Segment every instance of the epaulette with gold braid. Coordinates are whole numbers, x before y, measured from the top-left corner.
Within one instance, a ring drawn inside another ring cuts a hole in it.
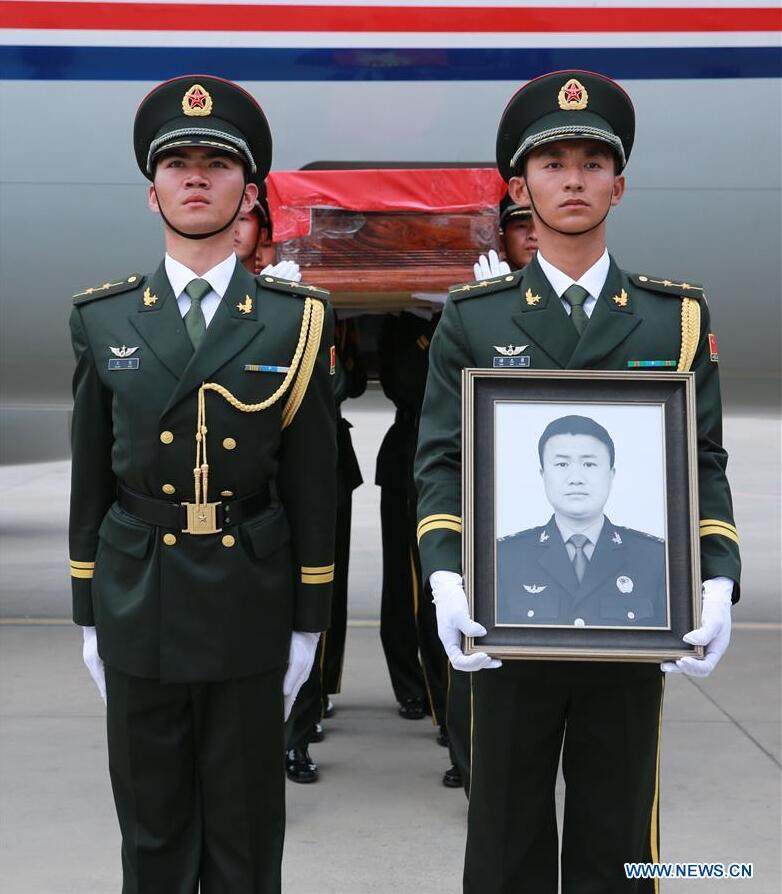
[[[674,297],[685,298],[693,298],[701,300],[705,298],[705,291],[703,286],[697,283],[679,282],[641,274],[628,274],[631,282],[638,287]]]
[[[133,274],[125,278],[115,282],[106,282],[99,286],[89,288],[83,291],[77,293],[72,296],[73,304],[80,305],[95,300],[125,292],[137,288],[142,284],[144,277],[139,274]]]
[[[282,279],[266,274],[260,274],[256,277],[259,284],[263,287],[293,294],[303,299],[308,297],[315,298],[325,302],[328,301],[330,294],[328,290],[310,284]]]
[[[519,270],[514,272],[487,279],[475,281],[459,285],[455,285],[449,288],[449,296],[452,300],[457,301],[467,298],[479,296],[516,287],[521,279],[523,271]]]

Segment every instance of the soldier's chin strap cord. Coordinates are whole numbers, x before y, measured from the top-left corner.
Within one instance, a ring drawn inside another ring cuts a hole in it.
[[[244,201],[244,189],[235,212],[223,226],[210,232],[197,234],[189,233],[179,229],[172,224],[166,216],[163,210],[159,197],[155,191],[157,201],[158,209],[162,219],[168,228],[181,237],[194,240],[200,240],[210,238],[223,232],[233,225],[240,213],[242,205]]]
[[[525,182],[530,204],[536,215],[547,228],[561,235],[573,237],[580,236],[591,232],[602,225],[610,212],[611,206],[612,208],[610,199],[605,213],[599,221],[591,226],[579,231],[564,231],[550,224],[543,216],[538,209],[535,202],[528,182],[525,177]]]

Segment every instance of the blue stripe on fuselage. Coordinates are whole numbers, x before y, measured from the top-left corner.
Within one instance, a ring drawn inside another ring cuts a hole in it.
[[[160,81],[194,69],[217,72],[230,79],[248,81],[422,81],[526,80],[548,71],[570,68],[596,70],[618,79],[779,78],[782,74],[782,49],[774,46],[761,47],[623,48],[441,48],[425,49],[319,48],[266,48],[58,46],[0,46],[0,80],[44,80]]]

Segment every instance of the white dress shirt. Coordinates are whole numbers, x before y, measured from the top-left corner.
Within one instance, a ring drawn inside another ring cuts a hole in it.
[[[584,288],[590,294],[584,302],[583,307],[587,317],[591,317],[597,300],[604,286],[609,271],[610,260],[607,248],[601,256],[578,280],[574,280],[547,261],[538,249],[537,259],[544,274],[560,299],[569,316],[572,311],[572,306],[561,297],[569,287],[576,284]]]
[[[165,269],[182,318],[190,310],[191,300],[184,288],[194,279],[204,279],[211,285],[212,289],[201,301],[201,307],[204,315],[206,326],[208,327],[227,289],[235,269],[237,259],[234,253],[202,275],[198,275],[166,253],[165,258]]]
[[[555,515],[555,523],[565,543],[566,549],[572,563],[576,550],[575,545],[568,542],[570,537],[575,534],[582,534],[587,537],[587,541],[584,545],[583,550],[587,558],[591,560],[595,548],[605,522],[605,516],[601,515],[599,519],[586,529],[577,531],[568,526]]]

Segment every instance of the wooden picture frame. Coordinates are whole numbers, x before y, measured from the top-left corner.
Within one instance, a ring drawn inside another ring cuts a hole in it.
[[[704,654],[702,648],[683,643],[682,635],[699,626],[701,595],[698,522],[697,457],[694,373],[653,371],[536,371],[516,368],[464,369],[462,446],[463,558],[465,586],[472,617],[488,629],[486,637],[464,639],[465,654],[482,651],[498,658],[623,661],[660,661]]]

